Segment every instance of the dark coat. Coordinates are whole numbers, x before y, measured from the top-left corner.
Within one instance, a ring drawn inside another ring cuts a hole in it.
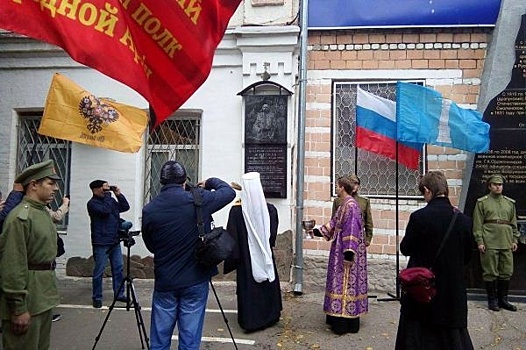
[[[417,304],[407,296],[402,296],[402,302],[401,313],[412,319],[418,319],[422,322],[441,327],[452,328],[467,328],[467,299],[464,275],[464,265],[469,262],[473,242],[472,233],[472,223],[470,218],[460,212],[454,226],[442,251],[432,269],[436,276],[437,295],[430,304],[423,305]],[[401,253],[410,257],[408,267],[419,266],[430,267],[455,211],[447,197],[439,197],[431,200],[427,206],[412,213],[409,220],[404,237],[400,245]]]
[[[278,273],[273,252],[272,257],[274,265],[275,280],[273,282],[265,281],[258,283],[253,279],[248,239],[248,234],[242,212],[242,205],[234,205],[230,210],[227,229],[237,243],[237,249],[231,258],[225,260],[224,267],[224,274],[228,273],[237,269],[236,282],[237,305],[238,309],[238,322],[241,328],[249,332],[264,329],[278,322],[281,314],[282,304],[280,285]],[[270,247],[274,247],[276,242],[278,226],[279,222],[277,210],[274,205],[267,203],[270,219],[270,234],[269,241]]]
[[[154,254],[155,290],[163,292],[171,291],[192,286],[203,282],[210,278],[217,268],[207,269],[198,264],[195,255],[199,232],[198,233],[196,212],[193,195],[190,191],[186,191],[181,185],[173,184],[168,184],[162,187],[160,194],[144,207],[142,211],[142,231],[144,243],[149,251]],[[211,231],[212,214],[221,209],[235,198],[235,191],[225,182],[217,178],[210,178],[206,181],[205,189],[199,188],[202,200],[202,213],[204,222],[205,232]]]
[[[116,200],[112,197],[110,192],[106,192],[104,197],[93,196],[87,203],[87,208],[91,221],[91,239],[92,245],[113,245],[119,243],[118,231],[120,227],[120,213],[130,209],[130,205],[123,194],[118,195]]]
[[[0,212],[0,233],[2,230],[3,224],[9,213],[15,207],[21,202],[24,196],[24,192],[16,191],[12,190],[9,194],[5,201],[4,208]]]

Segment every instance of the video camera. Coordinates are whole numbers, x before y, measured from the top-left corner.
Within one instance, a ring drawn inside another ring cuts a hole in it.
[[[124,219],[119,219],[120,223],[119,232],[118,230],[119,241],[122,241],[125,247],[132,247],[136,242],[134,238],[132,237],[137,236],[140,234],[140,230],[130,231],[130,229],[133,225],[130,221],[122,220]]]

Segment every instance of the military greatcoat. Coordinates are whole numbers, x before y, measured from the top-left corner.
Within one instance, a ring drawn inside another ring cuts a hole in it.
[[[497,278],[502,279],[510,279],[513,272],[513,261],[511,248],[513,243],[518,244],[519,232],[517,228],[515,200],[500,194],[493,194],[491,193],[477,199],[473,215],[473,233],[477,246],[484,245],[486,249],[486,253],[481,255],[481,263],[484,274],[484,281],[491,281]],[[493,259],[485,258],[493,250],[499,250],[501,255],[503,254],[508,257],[501,261],[499,266],[492,266],[496,263]],[[497,270],[499,271],[498,276],[494,276]]]
[[[46,312],[59,304],[59,297],[54,268],[34,270],[30,266],[41,266],[53,263],[57,252],[56,228],[45,205],[25,197],[21,203],[11,211],[4,223],[0,240],[0,287],[1,291],[0,304],[0,316],[2,320],[9,320],[12,314],[19,315],[27,311],[33,316]]]

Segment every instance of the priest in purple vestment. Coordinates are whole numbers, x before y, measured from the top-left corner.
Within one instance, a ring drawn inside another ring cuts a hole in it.
[[[359,204],[351,195],[353,188],[353,183],[350,178],[346,176],[338,179],[336,189],[338,197],[343,201],[330,222],[313,231],[315,235],[322,236],[327,240],[332,241],[328,264],[325,296],[324,301],[324,311],[327,316],[327,322],[331,327],[332,331],[337,334],[354,333],[359,332],[360,322],[359,317],[367,313],[368,309],[367,261],[365,239]]]

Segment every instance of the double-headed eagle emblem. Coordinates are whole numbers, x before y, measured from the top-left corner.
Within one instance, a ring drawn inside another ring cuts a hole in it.
[[[79,107],[79,113],[86,119],[87,123],[87,128],[93,135],[103,130],[103,124],[109,125],[119,119],[119,112],[114,108],[109,105],[104,103],[98,98],[93,95],[87,95],[80,100]]]

